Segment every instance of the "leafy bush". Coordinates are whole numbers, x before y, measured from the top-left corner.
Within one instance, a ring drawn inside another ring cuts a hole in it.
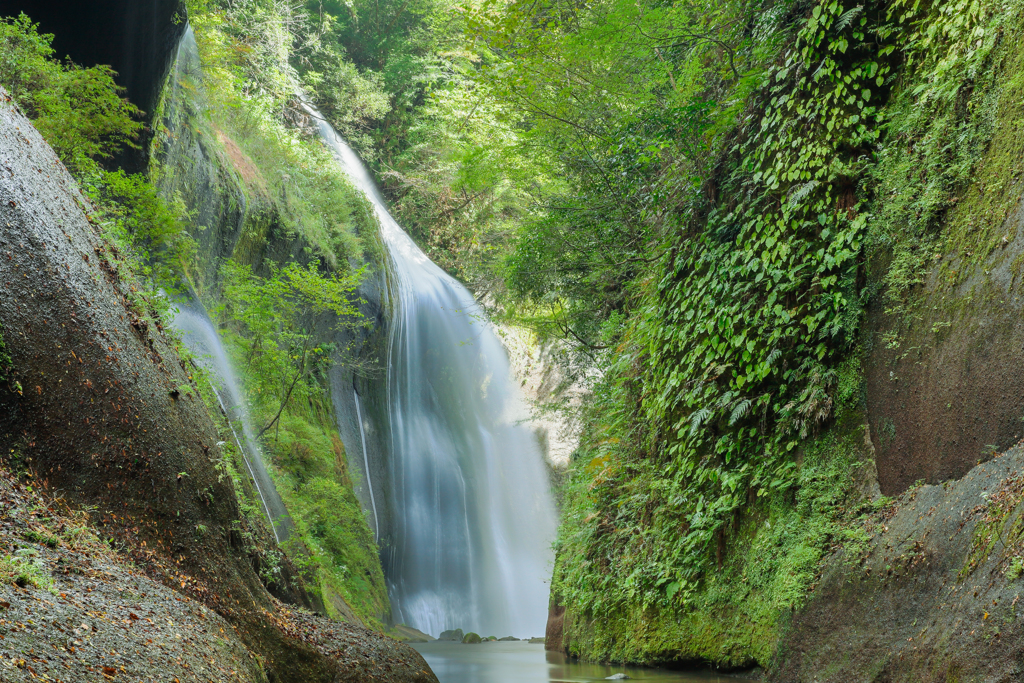
[[[48,590],[55,591],[53,579],[37,552],[29,549],[20,549],[13,556],[9,555],[0,558],[0,582],[14,584],[23,587],[31,586]]]
[[[130,274],[144,284],[145,296],[152,306],[165,310],[167,305],[159,301],[164,298],[157,291],[177,292],[181,287],[181,277],[196,255],[196,243],[186,230],[189,220],[189,214],[180,199],[170,204],[160,196],[156,187],[142,174],[129,175],[120,170],[112,172],[98,170],[81,178],[84,189],[98,209],[95,215],[96,222],[102,226],[104,238],[117,246],[130,263]]]
[[[0,18],[0,85],[7,88],[43,136],[69,168],[89,167],[89,161],[110,158],[127,146],[133,146],[144,125],[137,120],[141,112],[136,107],[120,96],[121,90],[114,81],[114,72],[106,65],[85,68],[72,64],[64,64],[54,59],[53,35],[38,33],[38,26],[22,13],[18,18]]]
[[[337,349],[333,341],[336,329],[357,327],[361,316],[354,294],[364,272],[359,271],[346,275],[319,273],[320,262],[313,260],[304,268],[293,261],[282,267],[268,262],[269,277],[254,275],[250,267],[227,261],[221,268],[224,302],[218,310],[223,320],[234,325],[239,334],[236,341],[245,357],[240,365],[244,368],[248,387],[266,413],[272,416],[256,435],[258,439],[278,422],[289,402],[305,403],[321,393],[327,370],[341,359],[347,349]],[[316,317],[325,313],[335,316],[336,323],[320,331],[316,330]]]

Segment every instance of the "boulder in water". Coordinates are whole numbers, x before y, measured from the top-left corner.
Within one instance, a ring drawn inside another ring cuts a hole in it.
[[[449,630],[442,632],[438,638],[438,641],[442,641],[463,642],[464,632],[460,629],[455,629],[453,630]]]
[[[462,642],[464,644],[478,644],[482,642],[482,638],[477,634],[473,632],[469,632],[463,637]]]
[[[624,673],[618,673],[611,676],[605,678],[605,680],[622,680],[631,679],[631,677]]]

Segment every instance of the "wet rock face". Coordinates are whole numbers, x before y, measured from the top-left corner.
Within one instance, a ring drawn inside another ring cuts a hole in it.
[[[1002,229],[1016,238],[994,252],[964,283],[952,289],[944,287],[941,266],[935,266],[914,310],[914,321],[907,330],[894,318],[884,314],[881,302],[871,311],[865,337],[870,353],[865,368],[871,437],[877,452],[877,468],[880,487],[884,495],[897,495],[918,481],[934,483],[962,476],[974,466],[1015,443],[1024,435],[1021,400],[1024,388],[1024,278],[1018,277],[1024,245],[1024,202],[1009,217]],[[903,338],[897,348],[890,348],[883,333],[900,330]]]
[[[104,64],[112,66],[118,73],[118,83],[127,89],[127,97],[146,112],[152,112],[158,100],[163,81],[167,74],[179,40],[185,29],[187,16],[184,3],[179,0],[0,0],[0,15],[7,16],[23,12],[40,25],[41,32],[55,34],[54,47],[59,57],[70,56],[73,61],[85,66]]]
[[[1024,447],[1020,446],[970,471],[962,480],[913,489],[873,518],[866,528],[873,537],[862,547],[850,546],[831,557],[810,603],[796,614],[782,642],[769,680],[834,682],[873,681],[926,683],[952,681],[1019,681],[1024,674],[1024,631],[1020,627],[1022,612],[1024,536]]]
[[[188,370],[157,323],[143,326],[129,287],[120,280],[118,255],[101,242],[83,210],[88,203],[51,149],[0,89],[0,325],[13,368],[0,388],[0,452],[14,455],[44,489],[78,504],[94,506],[105,533],[120,538],[147,574],[207,605],[231,622],[245,645],[260,657],[277,681],[437,681],[413,649],[384,636],[285,609],[263,587],[235,525],[241,516],[230,478],[217,471],[217,434]]]

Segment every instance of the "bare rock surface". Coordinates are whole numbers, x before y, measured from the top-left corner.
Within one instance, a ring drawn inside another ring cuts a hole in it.
[[[882,493],[897,496],[919,480],[934,483],[964,476],[972,467],[1017,442],[1024,434],[1020,397],[1024,389],[1024,296],[1024,279],[1018,277],[1021,256],[1024,252],[1024,204],[1019,202],[1000,229],[1013,237],[981,263],[972,265],[956,262],[954,269],[970,267],[970,275],[963,283],[951,288],[942,275],[949,259],[935,263],[914,310],[914,323],[908,328],[901,327],[899,316],[886,314],[881,300],[870,310],[865,335],[870,352],[865,365],[867,404],[873,442],[877,451],[877,470]],[[889,344],[884,333],[901,333],[901,343]]]
[[[1018,445],[1003,455],[975,467],[961,480],[913,488],[878,514],[865,527],[872,537],[862,546],[850,545],[832,556],[809,604],[794,616],[790,630],[782,642],[771,681],[865,682],[1018,681],[1024,678],[1023,580],[1024,558],[1024,447]]]

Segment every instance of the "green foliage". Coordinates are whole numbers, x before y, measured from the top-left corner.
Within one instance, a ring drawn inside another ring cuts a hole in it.
[[[224,159],[240,179],[253,205],[272,205],[276,219],[290,236],[303,236],[315,255],[331,268],[343,270],[367,261],[381,262],[375,215],[367,200],[355,189],[319,140],[313,137],[308,117],[297,99],[304,86],[289,59],[300,59],[309,66],[310,53],[319,54],[321,50],[311,24],[284,3],[259,0],[222,8],[203,5],[189,12],[199,49],[201,68],[185,75],[178,87],[191,103],[171,112],[173,126],[187,127],[222,148]],[[345,86],[321,73],[312,75],[308,86],[324,88]],[[174,142],[165,136],[156,151]],[[248,239],[266,240],[267,234],[255,234]],[[160,174],[173,174],[173,169],[161,168]],[[174,178],[161,177],[161,184]]]
[[[1020,557],[1016,557],[1012,561],[1005,573],[1006,581],[1016,581],[1024,572],[1024,558]]]
[[[286,414],[282,419],[281,437],[272,450],[278,485],[305,546],[311,553],[308,559],[318,580],[321,596],[337,618],[344,614],[332,601],[332,594],[338,594],[364,624],[383,629],[381,621],[390,611],[386,586],[377,553],[378,549],[360,504],[354,493],[340,437],[329,424],[329,411],[324,411],[323,418],[312,415]]]
[[[38,557],[38,552],[28,549],[20,549],[14,555],[0,556],[0,582],[16,585],[23,588],[29,586],[45,589],[55,593],[54,582],[42,559]]]
[[[24,533],[24,538],[32,542],[46,545],[52,548],[56,548],[58,546],[59,542],[57,538],[48,534],[45,534],[35,530],[30,530]]]
[[[600,571],[616,553],[616,545],[637,532],[626,513],[611,513],[602,505],[600,488],[591,485],[616,474],[611,460],[576,464],[570,475],[552,588],[559,602],[569,607],[565,637],[572,654],[600,660],[655,663],[683,650],[690,657],[736,668],[770,662],[787,614],[804,603],[817,580],[823,558],[834,545],[841,545],[853,562],[867,540],[859,521],[872,506],[859,506],[854,476],[864,457],[862,412],[846,411],[839,428],[807,442],[792,495],[773,495],[756,499],[733,523],[731,544],[718,547],[717,567],[698,583],[659,579],[648,559],[652,547],[679,547],[678,528],[651,525],[629,543],[629,553],[616,562],[615,574]],[[635,478],[625,504],[650,503],[660,486],[658,469],[633,467],[628,475]]]
[[[579,138],[562,157],[575,203],[565,215],[549,208],[544,218],[560,228],[523,233],[507,260],[513,292],[527,301],[550,304],[566,337],[594,350],[615,349],[597,356],[601,375],[583,419],[587,427],[576,460],[580,482],[566,497],[589,500],[585,536],[567,552],[559,587],[581,613],[688,607],[690,598],[707,589],[708,569],[720,558],[742,509],[787,499],[815,483],[795,463],[798,445],[834,414],[841,373],[838,368],[854,344],[862,305],[856,283],[866,220],[856,189],[869,150],[879,140],[879,107],[887,96],[895,47],[884,7],[820,3],[785,30],[776,27],[768,44],[778,47],[767,70],[758,74],[756,49],[734,34],[711,34],[703,20],[744,23],[728,9],[675,17],[694,41],[676,63],[690,78],[686,89],[676,80],[664,94],[654,89],[624,103],[609,95],[594,111],[612,112],[622,126],[609,130],[566,103],[559,107],[554,75],[538,80],[522,73],[540,134],[550,139]],[[576,64],[592,57],[618,64],[619,54],[588,54],[586,47],[603,24],[573,18],[556,21],[565,44],[548,31],[536,39],[541,55],[558,49]],[[789,575],[805,575],[821,552],[826,535],[818,535],[783,555]],[[658,20],[612,4],[615,21],[649,40],[644,45],[655,54]],[[733,67],[725,72],[707,66],[709,37],[728,35]],[[702,93],[745,94],[744,106],[708,104]],[[594,236],[574,251],[568,237]],[[593,87],[582,83],[570,91],[587,94]],[[847,380],[844,400],[856,400]],[[654,109],[659,99],[678,105]],[[746,91],[755,76],[761,88]],[[656,54],[643,63],[654,70]]]
[[[102,227],[104,237],[119,255],[113,261],[127,263],[118,276],[130,280],[128,289],[139,316],[156,318],[167,309],[157,289],[174,290],[181,265],[191,257],[195,245],[184,230],[185,207],[164,202],[143,176],[105,171],[98,162],[111,158],[128,146],[132,146],[142,129],[139,110],[122,97],[111,70],[103,66],[84,68],[54,60],[53,35],[38,34],[38,26],[23,14],[16,18],[0,19],[0,84],[8,89],[35,126],[79,182],[96,207],[90,218]],[[119,272],[116,262],[110,272]]]
[[[148,300],[166,311],[166,304],[157,304],[159,288],[173,293],[180,289],[180,277],[196,254],[196,243],[186,229],[190,218],[180,197],[173,202],[166,202],[146,177],[140,174],[129,175],[120,170],[112,172],[101,171],[82,177],[83,189],[98,210],[92,215],[102,228],[104,238],[121,250],[130,264],[130,275],[145,284]]]
[[[905,312],[915,286],[922,284],[929,269],[938,261],[944,271],[939,285],[956,285],[1002,240],[1002,223],[1020,195],[1015,185],[1015,147],[992,150],[994,157],[986,160],[983,178],[975,178],[976,165],[990,149],[989,143],[997,127],[1010,134],[1023,87],[1019,53],[1005,43],[1004,32],[1015,31],[1021,20],[1021,3],[971,3],[963,1],[931,6],[927,11],[914,13],[908,2],[895,5],[905,27],[908,65],[887,115],[886,136],[869,179],[874,198],[869,235],[871,255],[889,263],[883,282],[888,309]],[[964,191],[978,179],[970,193]]]
[[[837,527],[827,514],[820,528],[803,510],[786,542],[758,533],[779,556],[761,556],[742,573],[745,585],[760,565],[768,571],[735,606],[715,586],[735,587],[738,575],[720,567],[760,544],[748,537],[748,526],[766,512],[806,499],[841,508],[844,468],[815,479],[797,454],[838,409],[852,409],[863,400],[856,339],[866,293],[859,290],[865,243],[881,262],[878,271],[891,308],[902,304],[939,253],[950,259],[943,275],[954,285],[1002,239],[1001,223],[1019,196],[1015,114],[1023,87],[1017,50],[1001,50],[1000,34],[1021,20],[1016,4],[962,3],[954,7],[902,3],[850,7],[825,1],[810,8],[774,40],[779,50],[759,78],[761,87],[742,92],[747,53],[741,41],[733,43],[739,66],[733,93],[745,95],[744,105],[722,104],[708,117],[714,163],[685,166],[697,189],[666,224],[646,233],[667,251],[659,263],[628,276],[623,305],[578,341],[611,346],[615,352],[596,356],[601,376],[582,415],[586,427],[565,500],[569,511],[560,540],[556,582],[561,600],[578,614],[570,629],[578,655],[647,660],[678,651],[726,663],[742,651],[765,663],[778,632],[774,626],[790,600],[798,606],[822,554],[838,534],[852,548],[863,547],[862,533]],[[514,265],[523,244],[558,265],[566,242],[541,233],[526,235],[508,259]],[[757,625],[742,644],[722,628],[737,610]],[[534,300],[570,291],[561,281],[541,279],[537,291],[519,291]],[[651,639],[638,638],[640,624],[680,618],[682,627],[659,626]],[[984,157],[985,187],[967,189]],[[701,92],[724,91],[703,69]],[[982,534],[979,557],[992,536]]]
[[[276,424],[289,401],[307,402],[321,393],[327,370],[348,350],[334,348],[334,332],[343,327],[354,328],[361,317],[354,295],[363,274],[362,270],[346,275],[320,274],[320,262],[313,260],[304,268],[293,262],[281,267],[268,262],[269,277],[254,275],[250,267],[227,260],[221,268],[224,303],[218,310],[223,321],[234,324],[239,335],[237,341],[244,354],[243,364],[248,386],[263,409],[276,404],[276,412],[260,430],[257,439]],[[317,330],[316,317],[326,313],[336,316],[336,324],[323,325]]]
[[[38,33],[38,26],[23,14],[16,18],[0,18],[0,85],[8,89],[38,130],[70,169],[91,168],[93,160],[110,158],[126,146],[132,146],[144,126],[137,119],[141,113],[136,107],[120,96],[121,89],[114,82],[114,72],[107,66],[85,68],[72,64],[63,64],[53,58],[52,35]]]
[[[695,579],[704,567],[704,553],[731,513],[743,505],[748,496],[785,490],[795,483],[791,451],[831,414],[837,377],[834,368],[854,339],[861,308],[855,281],[866,220],[853,189],[862,167],[861,154],[877,140],[877,107],[890,67],[880,59],[891,53],[884,13],[832,4],[818,5],[765,79],[769,85],[755,97],[754,112],[733,143],[723,150],[730,173],[720,180],[722,201],[709,207],[699,233],[677,246],[676,255],[639,312],[630,354],[621,357],[618,375],[631,376],[630,366],[644,363],[642,413],[657,429],[637,435],[640,447],[655,447],[667,458],[665,473],[673,479],[671,496],[685,530],[682,555],[671,560],[684,579]]]
[[[381,621],[390,611],[377,548],[350,481],[328,393],[328,369],[338,361],[356,369],[362,363],[335,342],[339,326],[351,329],[362,325],[355,292],[369,263],[384,261],[372,208],[342,173],[328,151],[311,134],[308,119],[295,97],[303,89],[356,145],[366,141],[367,122],[377,120],[388,104],[377,76],[361,74],[324,36],[331,20],[290,3],[254,0],[243,2],[189,2],[190,16],[199,48],[202,72],[188,72],[178,85],[188,106],[167,105],[172,125],[191,128],[223,150],[222,160],[235,171],[252,206],[270,205],[287,234],[256,234],[261,225],[247,226],[246,241],[300,237],[310,243],[302,264],[267,262],[254,269],[240,264],[248,252],[222,264],[216,310],[236,369],[240,375],[278,489],[296,526],[286,550],[333,617],[349,620],[353,615],[368,626],[383,629]],[[263,516],[239,474],[241,464],[228,462],[249,520]],[[170,164],[159,170],[161,183],[175,179]]]

